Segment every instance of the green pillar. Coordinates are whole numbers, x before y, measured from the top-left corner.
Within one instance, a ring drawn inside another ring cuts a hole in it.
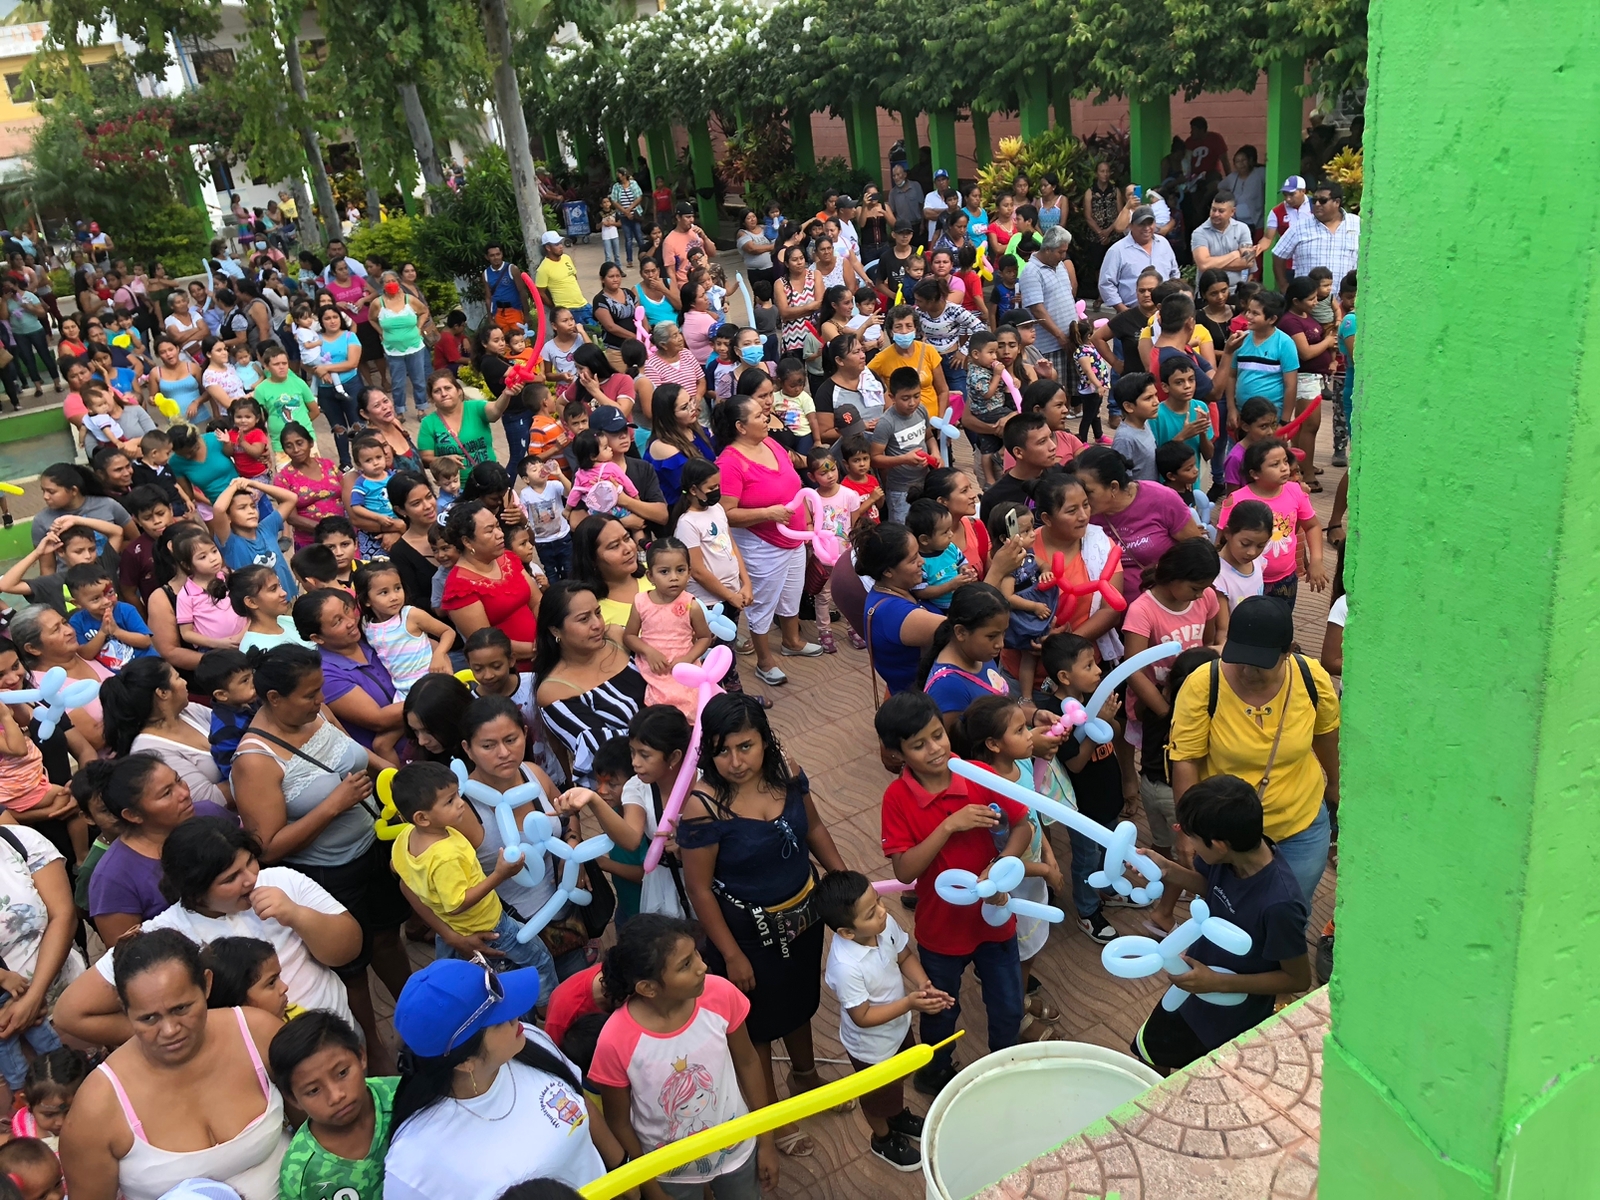
[[[842,115],[845,132],[847,153],[849,161],[852,167],[858,170],[862,169],[862,157],[859,151],[856,133],[855,107],[853,103],[847,103]]]
[[[1600,835],[1592,762],[1600,705],[1593,627],[1600,557],[1600,252],[1594,213],[1579,213],[1575,239],[1543,238],[1544,212],[1566,210],[1600,173],[1600,139],[1572,133],[1592,126],[1600,80],[1600,36],[1589,0],[1466,0],[1449,7],[1381,0],[1371,6],[1373,49],[1363,213],[1361,347],[1348,584],[1354,602],[1346,649],[1337,963],[1323,1073],[1319,1195],[1325,1200],[1502,1200],[1592,1193],[1600,1158],[1593,1132],[1600,1117],[1600,923],[1592,919],[1594,858]],[[1475,352],[1475,334],[1504,304],[1479,284],[1482,262],[1513,256],[1527,277],[1543,279],[1550,310],[1574,313],[1556,355],[1535,339],[1513,349],[1508,373],[1543,402],[1496,422],[1450,422],[1447,453],[1417,470],[1417,447],[1433,445],[1460,401],[1444,364]],[[1532,469],[1496,473],[1496,486],[1483,488],[1478,461],[1505,461],[1508,447],[1528,447]],[[1522,186],[1488,189],[1468,144],[1499,146],[1496,173]]]
[[[579,174],[584,176],[587,172],[594,148],[591,137],[587,131],[581,129],[577,131],[567,130]]]
[[[713,169],[714,161],[708,123],[705,118],[687,122],[690,141],[690,153],[693,165],[701,227],[714,239],[718,226],[718,209]]]
[[[1047,74],[1042,68],[1023,73],[1019,84],[1018,95],[1022,140],[1027,141],[1046,133],[1049,128],[1049,102]]]
[[[1065,71],[1060,69],[1052,69],[1050,76],[1050,91],[1053,110],[1055,127],[1068,133],[1072,132],[1071,95],[1070,79]]]
[[[1129,116],[1131,181],[1148,189],[1161,182],[1160,161],[1169,153],[1172,134],[1171,129],[1170,96],[1163,96],[1154,100],[1129,99]]]
[[[675,181],[676,161],[675,145],[670,125],[660,125],[647,133],[647,147],[653,180],[665,178],[670,181]]]
[[[989,113],[974,108],[970,113],[974,136],[974,155],[976,164],[980,167],[988,165],[992,160],[992,148],[989,127]]]
[[[555,123],[547,121],[540,126],[540,133],[543,150],[543,161],[554,170],[562,166],[559,147],[559,133]]]
[[[877,121],[877,110],[875,104],[857,101],[851,107],[851,122],[855,132],[855,152],[858,156],[853,164],[857,170],[865,172],[871,181],[882,187],[883,168]]]
[[[908,168],[917,166],[920,161],[920,147],[917,120],[917,114],[913,111],[902,111],[901,116],[903,136],[907,156],[906,160]]]
[[[185,204],[203,214],[209,213],[199,173],[194,163],[192,153],[188,146],[181,146],[176,156],[177,164],[176,171],[184,197]]]
[[[614,180],[618,168],[625,165],[631,169],[633,165],[633,155],[622,128],[608,123],[604,130],[604,137],[611,176]]]
[[[931,160],[934,168],[946,170],[953,181],[958,177],[955,135],[955,109],[944,107],[929,113],[929,136]]]
[[[1266,160],[1267,189],[1269,197],[1275,197],[1281,184],[1288,176],[1300,173],[1301,159],[1303,100],[1300,90],[1305,78],[1305,62],[1299,59],[1274,59],[1268,65]]]
[[[815,155],[810,110],[792,110],[790,114],[791,136],[794,162],[797,170],[805,174],[815,174]]]

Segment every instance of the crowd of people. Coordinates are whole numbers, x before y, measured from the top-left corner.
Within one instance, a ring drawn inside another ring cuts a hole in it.
[[[1052,927],[949,903],[933,886],[940,872],[1022,859],[1021,895],[1068,911],[1055,936],[1111,941],[1120,896],[1090,884],[1102,850],[949,768],[952,754],[1064,801],[1105,825],[1136,815],[1170,886],[1135,920],[1169,930],[1181,895],[1203,896],[1253,936],[1248,955],[1197,944],[1182,990],[1244,993],[1240,1005],[1155,1007],[1129,1049],[1163,1071],[1191,1063],[1314,982],[1305,929],[1337,832],[1343,482],[1326,532],[1313,511],[1317,411],[1332,406],[1344,454],[1355,363],[1355,231],[1337,185],[1286,181],[1285,204],[1311,212],[1269,231],[1239,217],[1250,188],[1216,185],[1192,244],[1197,280],[1181,278],[1158,212],[1102,173],[1082,200],[1104,242],[1091,321],[1063,222],[1071,202],[1048,177],[998,197],[939,178],[925,195],[896,163],[891,188],[830,197],[816,216],[745,213],[737,237],[753,304],[742,324],[712,240],[679,203],[668,230],[639,217],[650,195],[619,171],[604,265],[586,287],[559,233],[528,268],[485,246],[483,327],[430,310],[412,264],[285,255],[269,235],[205,287],[84,252],[78,316],[53,317],[24,256],[2,282],[19,350],[31,314],[88,461],[47,467],[29,555],[0,578],[0,591],[25,599],[0,640],[0,691],[58,668],[101,689],[45,739],[33,705],[0,705],[0,873],[7,874],[0,1074],[18,1098],[0,1175],[80,1200],[155,1199],[202,1177],[246,1197],[564,1197],[621,1162],[778,1099],[823,1085],[811,1031],[825,984],[838,997],[840,1039],[857,1070],[957,1029],[966,967],[977,973],[991,1050],[1055,1035],[1066,1006],[1033,968]],[[881,824],[887,870],[913,890],[887,906],[868,882],[885,861],[846,862],[820,814],[807,768],[850,749],[776,736],[769,716],[793,660],[845,652],[871,667],[885,780]],[[489,796],[528,786],[570,844],[603,831],[614,843],[537,935],[518,936],[558,893],[558,861],[510,862]],[[679,1167],[642,1187],[649,1197],[754,1198],[815,1141],[795,1123]],[[916,1170],[921,1127],[898,1082],[860,1097],[873,1155],[896,1170]],[[1122,659],[1164,642],[1183,652],[1136,673],[1100,707],[1111,742],[1061,736],[1056,723]],[[736,663],[704,710],[672,670],[723,643]],[[1337,598],[1320,656],[1294,643],[1300,582]],[[689,795],[658,868],[642,867],[684,771]],[[934,1096],[956,1073],[947,1047],[912,1082]],[[375,821],[387,799],[401,832],[381,841]],[[414,972],[407,939],[431,944],[435,961]],[[371,975],[396,999],[390,1039]],[[964,431],[951,462],[943,421]]]

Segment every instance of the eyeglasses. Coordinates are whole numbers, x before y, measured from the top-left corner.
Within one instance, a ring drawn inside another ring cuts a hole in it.
[[[1331,196],[1313,196],[1313,202],[1318,204],[1331,202],[1335,199]]]
[[[482,953],[474,953],[470,960],[483,969],[486,991],[486,995],[484,999],[467,1018],[452,1034],[447,1044],[448,1048],[454,1048],[462,1037],[482,1016],[504,1000],[505,996],[502,983]]]

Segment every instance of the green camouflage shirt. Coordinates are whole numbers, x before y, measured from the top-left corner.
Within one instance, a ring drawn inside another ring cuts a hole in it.
[[[314,1138],[307,1123],[297,1130],[281,1163],[279,1200],[382,1200],[385,1157],[389,1144],[393,1106],[399,1077],[379,1077],[366,1080],[374,1101],[376,1114],[372,1145],[362,1160],[349,1160],[328,1152]]]

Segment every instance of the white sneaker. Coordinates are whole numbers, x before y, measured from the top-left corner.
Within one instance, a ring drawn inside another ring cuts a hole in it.
[[[793,649],[781,645],[779,653],[783,656],[794,657],[816,657],[824,654],[824,647],[816,643],[807,642],[801,648]]]

